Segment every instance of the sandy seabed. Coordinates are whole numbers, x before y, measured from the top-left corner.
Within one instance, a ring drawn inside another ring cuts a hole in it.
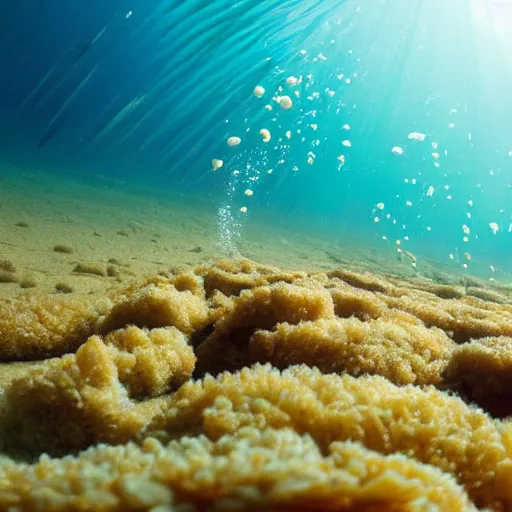
[[[167,214],[133,201],[131,217],[95,193],[98,203],[80,201],[84,188],[78,187],[68,204],[49,188],[33,194],[28,208],[19,208],[23,185],[11,185],[1,204],[2,281],[0,289],[0,435],[3,454],[0,461],[0,511],[184,511],[262,510],[271,511],[427,511],[512,510],[512,291],[508,286],[445,278],[435,279],[391,272],[377,256],[337,252],[305,239],[272,235],[284,248],[266,252],[255,236],[248,247],[254,259],[220,259],[205,215],[184,209]]]

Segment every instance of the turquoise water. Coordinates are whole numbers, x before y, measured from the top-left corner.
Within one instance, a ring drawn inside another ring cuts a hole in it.
[[[39,4],[9,1],[9,15],[2,20],[0,55],[3,66],[0,87],[0,173],[9,173],[16,164],[44,176],[45,172],[124,181],[145,194],[183,194],[214,202],[218,238],[229,255],[255,226],[276,225],[329,238],[342,245],[344,240],[384,252],[402,248],[419,258],[437,261],[455,270],[492,278],[495,270],[512,273],[512,205],[511,201],[512,163],[512,2],[505,0],[311,0],[219,1],[193,0],[154,2],[135,1],[88,2],[78,7],[62,0]],[[292,100],[292,108],[284,110],[276,99],[287,95]],[[229,147],[226,142],[231,135],[241,138],[239,146]],[[211,159],[221,159],[224,165],[214,173]],[[268,128],[272,140],[264,142],[259,130]],[[257,85],[266,89],[261,99],[252,92]]]

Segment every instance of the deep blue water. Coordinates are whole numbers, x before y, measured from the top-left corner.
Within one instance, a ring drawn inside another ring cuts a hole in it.
[[[278,218],[335,237],[350,236],[393,244],[399,239],[405,249],[448,263],[450,253],[456,266],[465,262],[464,253],[471,254],[471,261],[512,272],[512,201],[512,2],[506,0],[271,0],[91,1],[85,2],[4,0],[0,25],[0,162],[21,164],[41,173],[51,170],[69,175],[103,176],[172,192],[181,191],[218,201],[221,221],[230,214],[239,225]],[[272,98],[276,95],[289,95],[295,105],[286,111]],[[225,144],[229,136],[241,136],[243,142],[234,149]],[[261,142],[260,128],[268,128],[273,136],[269,143]],[[257,99],[252,91],[259,84],[267,90],[263,98]],[[213,173],[211,159],[223,159],[224,167]],[[303,77],[299,85],[291,86],[285,82],[288,76]],[[407,138],[413,132],[426,136],[422,142]]]

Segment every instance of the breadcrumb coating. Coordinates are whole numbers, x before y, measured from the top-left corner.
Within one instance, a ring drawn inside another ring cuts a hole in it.
[[[446,371],[446,381],[450,388],[457,390],[473,401],[485,407],[496,416],[512,416],[512,338],[501,336],[480,339],[460,346],[454,352]]]
[[[267,428],[290,428],[300,434],[309,433],[324,454],[333,441],[358,441],[369,449],[385,454],[400,453],[426,464],[432,465],[455,476],[478,506],[494,507],[498,510],[506,510],[505,506],[512,506],[512,490],[507,483],[512,477],[512,455],[504,442],[499,423],[479,409],[468,406],[462,400],[432,387],[422,388],[415,386],[397,387],[382,377],[374,376],[353,377],[348,375],[327,375],[303,365],[292,367],[281,373],[269,365],[245,368],[238,373],[225,373],[216,378],[206,376],[202,381],[185,384],[169,399],[165,413],[156,415],[144,434],[156,437],[164,441],[178,438],[188,433],[203,434],[214,441],[225,434],[232,434],[244,427]]]
[[[441,384],[441,374],[444,370],[456,345],[442,330],[413,324],[395,319],[379,319],[366,322],[353,317],[346,319],[319,320],[315,322],[303,322],[297,325],[281,323],[272,331],[258,330],[250,338],[248,349],[252,362],[269,362],[277,368],[286,368],[292,365],[305,363],[309,366],[319,368],[323,373],[346,372],[355,376],[366,374],[382,375],[395,384]]]
[[[24,361],[42,359],[63,354],[75,350],[93,334],[97,332],[104,316],[109,311],[110,303],[109,299],[93,300],[88,296],[44,296],[37,294],[0,300],[0,361]]]
[[[213,333],[197,348],[197,370],[199,374],[206,372],[218,372],[226,369],[231,370],[239,369],[249,363],[245,355],[248,340],[257,328],[264,329],[271,329],[279,323],[285,322],[296,325],[300,321],[334,317],[334,307],[330,294],[324,289],[309,289],[304,287],[282,283],[278,283],[271,286],[259,287],[243,291],[235,301],[233,309],[222,319],[216,324]]]
[[[134,438],[140,431],[153,412],[155,404],[148,401],[137,402],[133,399],[156,396],[179,386],[190,378],[195,364],[195,356],[184,334],[173,327],[163,328],[146,331],[133,326],[126,329],[112,332],[104,339],[96,335],[91,337],[76,353],[53,359],[25,376],[14,381],[6,392],[4,417],[5,435],[20,447],[32,453],[45,452],[58,455],[90,446],[98,442],[121,443]]]
[[[363,274],[341,269],[326,273],[291,272],[245,260],[222,260],[214,264],[174,270],[126,286],[104,298],[73,295],[40,296],[27,292],[18,299],[0,299],[0,437],[4,455],[0,457],[0,510],[19,511],[93,510],[169,512],[241,510],[292,511],[427,511],[512,510],[512,358],[512,293],[508,288],[478,282],[442,284],[427,279]]]
[[[131,443],[120,447],[99,446],[78,456],[55,461],[44,457],[36,464],[29,466],[3,463],[0,470],[0,495],[5,503],[19,511],[36,510],[94,511],[98,510],[119,511],[135,510],[168,511],[259,510],[276,511],[418,511],[446,510],[461,512],[476,510],[461,487],[449,476],[434,468],[398,455],[383,455],[366,449],[357,443],[333,443],[324,455],[311,437],[286,430],[243,428],[235,435],[226,435],[214,442],[203,436],[182,438],[165,446],[153,438],[147,438],[140,447]]]
[[[375,319],[380,317],[386,313],[389,309],[384,301],[379,298],[373,293],[365,290],[354,288],[350,286],[345,286],[343,282],[336,279],[329,282],[329,287],[334,304],[336,315],[342,318],[349,318],[354,316],[362,320]]]
[[[209,265],[201,266],[196,269],[196,273],[203,277],[205,290],[207,297],[211,296],[213,292],[219,291],[228,296],[238,296],[241,291],[278,282],[282,282],[291,283],[308,275],[304,272],[290,272],[274,267],[265,266],[247,259],[235,260],[224,259],[216,262],[213,266]]]
[[[474,339],[493,336],[512,336],[512,306],[489,303],[477,298],[467,297],[460,299],[449,299],[445,300],[431,294],[425,294],[413,290],[409,290],[400,296],[384,296],[387,306],[409,312],[421,320],[428,326],[435,326],[450,334],[457,343],[462,344]]]
[[[106,332],[133,324],[142,327],[152,328],[168,326],[174,326],[186,334],[191,334],[205,325],[208,317],[208,309],[204,300],[188,290],[180,291],[173,285],[163,283],[158,285],[151,283],[130,294],[125,293],[118,297],[103,324],[102,330]]]

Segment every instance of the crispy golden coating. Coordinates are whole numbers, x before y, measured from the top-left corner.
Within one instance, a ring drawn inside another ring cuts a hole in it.
[[[461,392],[470,399],[496,416],[512,416],[512,338],[502,336],[493,338],[484,338],[462,345],[455,350],[446,371],[446,381],[448,386]]]
[[[208,309],[204,299],[188,290],[180,291],[173,285],[169,284],[156,285],[152,283],[130,294],[124,293],[118,297],[102,325],[103,332],[107,332],[133,324],[142,327],[152,328],[168,326],[174,326],[186,334],[191,334],[196,330],[203,328],[207,321],[208,315]]]
[[[374,293],[344,285],[342,281],[336,279],[329,282],[329,288],[334,304],[336,315],[342,318],[349,318],[354,316],[362,320],[374,319],[378,318],[387,313],[389,309],[384,301],[377,297]]]
[[[260,363],[269,362],[277,368],[286,368],[292,365],[305,363],[309,366],[318,368],[325,373],[339,373],[346,372],[355,376],[366,374],[382,375],[395,384],[439,384],[444,370],[456,345],[441,329],[429,328],[396,318],[371,320],[366,323],[352,316],[347,319],[334,319],[305,322],[295,325],[281,323],[272,331],[258,330],[250,338],[248,349],[251,361]]]
[[[130,397],[139,398],[158,396],[185,383],[191,376],[195,366],[196,358],[186,336],[174,327],[156,328],[150,331],[132,326],[113,332],[106,336],[104,343],[108,346],[110,356],[114,361],[117,368],[120,382],[127,388]]]
[[[290,283],[307,276],[306,272],[289,272],[273,267],[264,266],[247,259],[240,260],[218,260],[214,266],[207,265],[198,267],[196,272],[204,278],[204,284],[206,293],[208,297],[217,290],[228,296],[238,296],[242,290],[270,284],[278,282],[283,282]]]
[[[93,334],[97,331],[105,314],[111,308],[109,299],[94,300],[87,296],[44,296],[34,294],[20,297],[0,300],[0,361],[23,361],[39,359],[60,355],[75,350]]]
[[[98,442],[120,443],[135,438],[151,416],[155,404],[146,401],[137,403],[131,399],[158,395],[180,385],[190,378],[195,364],[195,356],[184,335],[173,327],[157,329],[150,331],[130,327],[124,330],[111,332],[104,340],[98,336],[93,336],[75,353],[51,360],[25,376],[14,381],[7,391],[4,418],[5,430],[4,435],[19,447],[32,453],[46,452],[59,455],[89,446]]]
[[[27,362],[0,366],[0,436],[5,453],[28,460],[45,452],[53,455],[31,464],[0,458],[0,510],[210,511],[232,510],[301,511],[464,511],[484,507],[497,511],[512,510],[512,380],[512,296],[506,287],[485,288],[481,282],[440,284],[429,280],[360,274],[342,269],[327,273],[288,272],[244,260],[221,260],[215,264],[177,270],[131,284],[103,299],[66,295],[41,297],[27,293],[23,298],[0,301],[0,360]],[[53,359],[29,363],[53,355]]]
[[[304,287],[282,283],[278,283],[271,286],[259,287],[244,291],[235,301],[234,308],[221,320],[216,324],[213,333],[198,347],[197,352],[198,357],[197,370],[200,374],[207,371],[215,373],[227,369],[238,369],[249,363],[247,356],[247,345],[250,337],[257,328],[264,329],[271,329],[279,323],[285,322],[296,325],[300,321],[334,317],[334,308],[330,294],[324,289],[309,289]]]
[[[445,300],[432,295],[410,290],[403,290],[400,296],[381,296],[389,307],[406,311],[420,319],[428,326],[436,326],[450,334],[457,343],[464,343],[472,339],[494,336],[512,336],[512,306],[489,303],[473,297],[465,297],[461,299],[449,299]]]
[[[271,429],[262,432],[256,428],[244,428],[235,435],[227,435],[214,442],[201,435],[196,438],[185,437],[166,446],[150,437],[139,447],[131,443],[121,447],[99,446],[80,455],[60,460],[43,459],[33,466],[15,465],[6,461],[0,468],[0,499],[21,512],[34,510],[73,511],[118,511],[151,510],[155,512],[172,512],[239,510],[258,511],[416,511],[449,510],[453,512],[468,512],[475,510],[464,491],[452,478],[433,467],[419,463],[399,455],[384,455],[365,449],[357,443],[333,443],[324,455],[310,437],[287,430],[276,431]]]
[[[305,366],[295,366],[281,373],[267,365],[243,369],[239,374],[225,373],[216,379],[207,376],[203,381],[185,384],[168,400],[165,413],[156,415],[144,434],[157,437],[164,441],[178,438],[188,433],[203,434],[214,440],[225,434],[232,434],[245,427],[282,429],[290,428],[301,434],[306,433],[312,436],[322,452],[326,452],[332,442],[350,440],[359,442],[367,448],[384,454],[401,453],[454,475],[477,504],[503,510],[512,505],[512,490],[508,484],[512,476],[512,461],[498,423],[479,409],[468,407],[462,400],[431,387],[424,389],[414,386],[398,387],[381,377],[359,377],[327,375]]]

